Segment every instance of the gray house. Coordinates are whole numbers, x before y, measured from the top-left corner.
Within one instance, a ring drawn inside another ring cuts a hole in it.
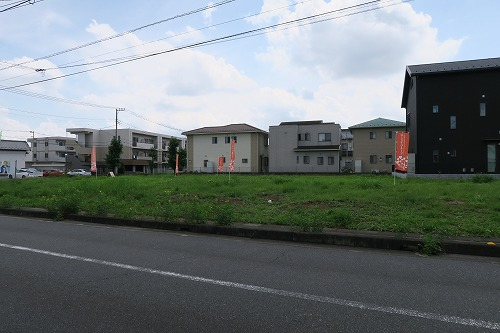
[[[277,126],[270,126],[269,131],[269,171],[275,173],[338,173],[340,170],[340,155],[341,129],[339,124],[332,123],[324,123],[320,120],[314,121],[284,122]]]

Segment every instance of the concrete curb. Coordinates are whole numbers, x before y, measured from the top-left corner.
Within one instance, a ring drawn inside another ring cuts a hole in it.
[[[134,220],[110,217],[103,217],[74,214],[69,214],[64,219],[69,220],[107,225],[128,226],[141,228],[210,234],[259,239],[318,244],[346,246],[389,250],[416,251],[421,247],[424,242],[422,235],[407,235],[385,232],[326,229],[321,232],[301,232],[289,226],[284,226],[236,223],[229,226],[213,224],[196,224],[177,222],[167,222],[152,220]],[[458,254],[493,257],[500,257],[500,239],[492,239],[453,237],[455,238],[437,239],[444,252],[450,254]],[[24,208],[20,209],[0,208],[0,214],[53,219],[52,215],[43,209]]]

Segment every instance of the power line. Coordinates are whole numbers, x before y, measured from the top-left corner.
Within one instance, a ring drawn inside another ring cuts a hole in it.
[[[135,56],[109,64],[97,67],[87,69],[67,74],[46,79],[17,85],[10,87],[0,86],[0,91],[12,89],[45,82],[98,70],[130,62],[177,51],[181,50],[210,45],[230,40],[238,39],[248,35],[248,36],[257,35],[273,29],[280,28],[287,29],[290,25],[298,23],[304,25],[308,25],[339,18],[337,17],[324,18],[323,20],[319,20],[319,18],[345,11],[371,6],[381,2],[381,0],[374,0],[360,4],[329,11],[285,22],[273,24],[265,27],[253,29],[200,42],[190,44],[166,50]],[[344,16],[350,16],[376,10],[394,5],[393,3],[388,5],[368,8],[360,11],[347,14]],[[396,4],[413,1],[414,0],[405,0]],[[391,0],[385,1],[390,2]]]
[[[0,13],[15,9],[28,5],[34,5],[37,1],[40,2],[45,0],[21,0],[19,1],[14,2],[14,4],[11,3],[3,5],[0,5],[0,8],[2,7],[7,7],[8,8],[0,9],[0,11]],[[6,6],[11,6],[9,7]]]
[[[110,40],[127,35],[140,30],[156,25],[167,22],[172,20],[204,11],[236,1],[237,0],[224,0],[217,3],[210,3],[209,5],[181,14],[176,15],[172,17],[142,26],[134,29],[111,36],[94,41],[84,44],[68,49],[54,53],[47,56],[41,57],[28,61],[2,68],[0,68],[0,71],[14,67],[18,65],[22,65],[49,58],[80,49],[86,47]]]

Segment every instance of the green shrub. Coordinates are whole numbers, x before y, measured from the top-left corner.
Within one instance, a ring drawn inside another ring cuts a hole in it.
[[[477,174],[472,177],[472,182],[477,183],[489,183],[494,181],[494,179],[492,176],[483,174]]]

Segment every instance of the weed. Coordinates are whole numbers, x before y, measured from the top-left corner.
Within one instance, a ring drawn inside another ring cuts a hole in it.
[[[224,225],[229,225],[234,221],[235,211],[234,206],[227,202],[223,203],[219,203],[214,205],[213,208],[213,217],[215,221],[219,224]]]
[[[472,182],[477,183],[489,183],[494,181],[494,179],[492,176],[483,174],[477,174],[472,177]]]
[[[432,255],[436,255],[444,252],[442,247],[440,243],[435,237],[434,235],[430,234],[425,234],[423,238],[423,243],[419,244],[418,247],[418,252],[425,255],[429,256]]]
[[[66,194],[61,194],[55,195],[47,199],[47,208],[49,213],[57,220],[62,220],[66,215],[71,214],[75,214],[79,212],[79,199],[74,196]]]

